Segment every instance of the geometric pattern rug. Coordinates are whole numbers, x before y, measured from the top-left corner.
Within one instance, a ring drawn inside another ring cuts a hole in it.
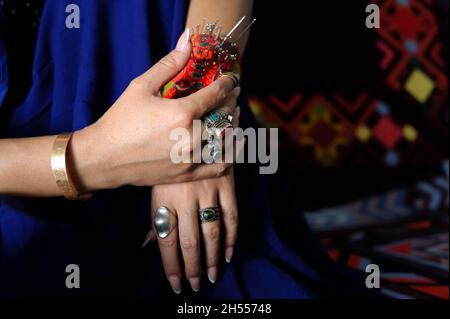
[[[261,126],[280,128],[280,170],[285,176],[308,222],[320,237],[333,260],[363,272],[367,263],[377,263],[380,268],[382,293],[391,298],[449,298],[448,232],[449,212],[448,172],[449,168],[449,95],[448,78],[449,0],[378,0],[350,2],[334,1],[290,1],[280,0],[276,3],[262,1],[255,3],[255,17],[261,21],[269,14],[273,23],[255,24],[247,51],[247,59],[243,61],[243,82],[249,95],[249,104]],[[364,27],[366,5],[376,3],[381,9],[381,29],[369,29]],[[267,50],[268,38],[276,50]],[[261,67],[270,64],[270,70]]]
[[[443,166],[443,175],[430,181],[423,181],[405,189],[397,190],[360,200],[345,205],[305,213],[305,217],[312,228],[318,233],[327,249],[330,256],[334,261],[365,273],[366,265],[374,263],[379,266],[381,275],[381,292],[388,297],[407,299],[412,298],[434,298],[449,299],[449,201],[448,160]]]

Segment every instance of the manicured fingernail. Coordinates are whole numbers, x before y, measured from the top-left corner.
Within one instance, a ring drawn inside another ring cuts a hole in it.
[[[215,283],[217,278],[217,267],[210,267],[207,272],[209,281],[212,283]]]
[[[231,262],[234,250],[234,248],[232,247],[227,247],[225,253],[225,258],[227,263],[230,263]]]
[[[179,277],[175,275],[170,275],[168,279],[173,290],[176,294],[180,294],[181,290],[181,284],[180,279]]]
[[[200,278],[198,277],[194,277],[189,279],[190,284],[193,291],[198,292],[200,289]]]
[[[177,43],[176,50],[181,51],[183,51],[185,48],[190,39],[190,32],[189,28],[186,28],[182,35],[180,37]]]

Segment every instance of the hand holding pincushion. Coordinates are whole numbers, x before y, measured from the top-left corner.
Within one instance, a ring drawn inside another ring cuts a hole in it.
[[[162,96],[170,99],[174,99],[187,96],[207,86],[224,74],[230,72],[239,73],[239,67],[237,62],[240,56],[239,50],[235,42],[229,41],[231,35],[246,17],[243,17],[229,33],[225,37],[220,37],[221,27],[217,27],[217,23],[207,24],[201,27],[197,25],[196,32],[192,30],[190,39],[192,46],[192,51],[191,56],[184,69],[173,79],[165,85],[162,91]],[[237,39],[239,39],[249,28],[251,24],[241,32]]]

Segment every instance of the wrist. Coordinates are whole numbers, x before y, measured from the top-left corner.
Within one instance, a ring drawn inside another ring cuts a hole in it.
[[[73,133],[71,141],[69,151],[70,164],[73,174],[75,174],[81,191],[85,193],[92,192],[104,189],[108,189],[116,187],[112,177],[108,169],[108,165],[107,156],[99,144],[97,130],[94,124]]]

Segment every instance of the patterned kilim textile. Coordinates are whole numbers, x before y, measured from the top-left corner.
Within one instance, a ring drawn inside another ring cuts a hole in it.
[[[244,80],[248,88],[251,108],[262,126],[280,127],[282,164],[281,168],[311,227],[320,234],[333,260],[363,272],[368,263],[378,263],[382,274],[382,293],[392,298],[448,298],[449,247],[448,222],[449,207],[448,152],[449,105],[448,96],[448,48],[449,2],[445,0],[381,0],[376,1],[307,1],[293,6],[291,1],[278,1],[278,5],[260,2],[256,3],[256,18],[271,17],[271,23],[260,23],[255,26],[253,38],[248,50],[249,59],[244,62]],[[381,29],[365,28],[365,7],[372,2],[381,8]],[[267,42],[273,46],[275,50],[265,50]]]

